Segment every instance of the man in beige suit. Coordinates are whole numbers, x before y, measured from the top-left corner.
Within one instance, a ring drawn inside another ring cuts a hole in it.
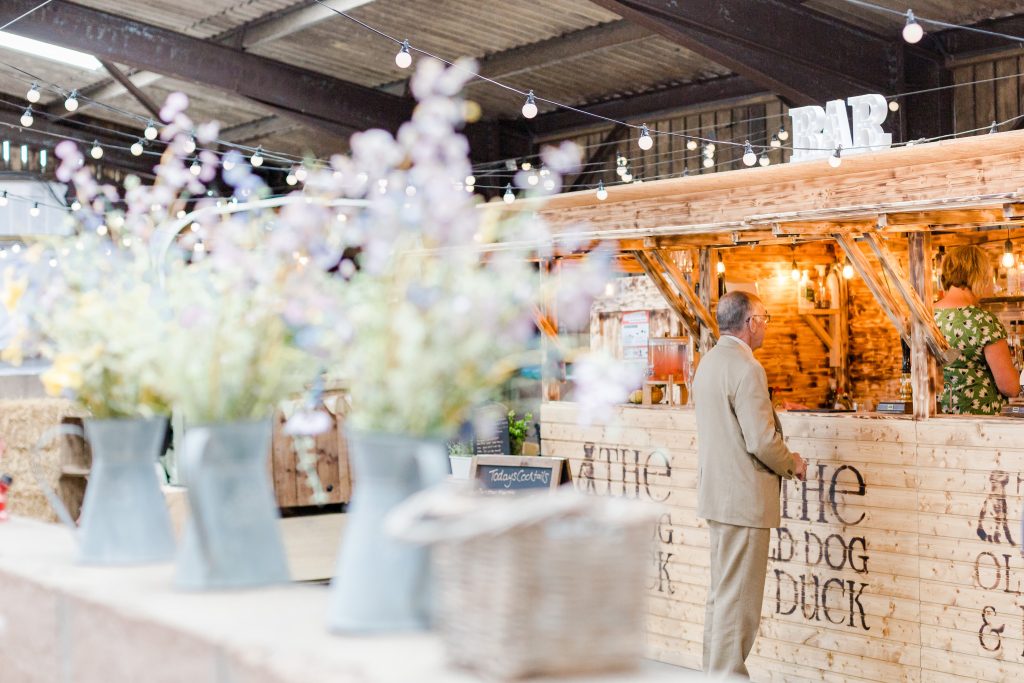
[[[803,479],[807,464],[784,444],[781,426],[771,404],[765,371],[752,352],[761,347],[770,317],[759,297],[745,292],[733,292],[721,297],[716,314],[722,338],[699,363],[694,382],[699,457],[698,516],[707,520],[710,532],[710,584],[706,607],[703,649],[703,670],[710,675],[749,677],[745,663],[758,633],[769,550],[770,529],[780,525],[780,499],[781,477]]]

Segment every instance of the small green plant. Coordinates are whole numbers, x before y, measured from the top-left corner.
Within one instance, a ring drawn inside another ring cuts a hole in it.
[[[448,444],[448,452],[450,456],[469,457],[473,455],[472,450],[469,444],[462,442],[452,442]]]
[[[521,455],[524,443],[528,433],[529,425],[532,421],[532,413],[526,413],[524,417],[520,419],[516,419],[514,410],[510,410],[508,414],[510,449],[512,455]]]

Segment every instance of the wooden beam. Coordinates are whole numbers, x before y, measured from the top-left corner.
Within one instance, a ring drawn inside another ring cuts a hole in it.
[[[634,256],[652,282],[662,295],[671,308],[682,321],[695,338],[700,334],[700,328],[698,322],[689,312],[684,301],[673,288],[664,275],[647,252],[641,250],[633,252]]]
[[[336,12],[347,12],[370,3],[374,0],[323,0],[323,4],[309,2],[297,4],[282,11],[260,17],[217,37],[217,41],[226,44],[230,44],[245,50],[306,30],[326,21],[343,19]]]
[[[649,252],[654,262],[662,268],[669,280],[683,296],[687,303],[694,318],[703,326],[710,330],[713,340],[717,342],[720,334],[717,322],[701,301],[695,291],[691,286],[678,266],[672,259],[672,255],[667,250],[656,250]]]
[[[911,354],[911,378],[913,394],[913,408],[915,419],[925,419],[937,413],[936,398],[941,382],[938,364],[934,355],[928,352],[926,328],[919,322],[915,320],[912,327]],[[930,234],[920,233],[908,236],[910,273],[911,283],[919,297],[927,304],[929,313],[932,313],[933,283],[931,262],[932,258],[932,239]]]
[[[291,120],[275,116],[267,116],[223,129],[220,133],[220,138],[228,142],[241,143],[265,137],[290,131],[298,127],[298,124]]]
[[[156,120],[160,120],[160,107],[132,81],[115,65],[107,60],[100,60],[102,65],[106,71],[130,93]]]
[[[795,105],[817,104],[863,92],[889,92],[902,90],[902,49],[898,41],[885,39],[859,27],[788,0],[689,0],[685,4],[674,0],[592,0],[596,4],[654,31],[663,37],[712,60],[780,95]]]
[[[717,300],[717,290],[712,287],[715,276],[712,265],[712,248],[704,247],[698,251],[698,269],[700,289],[699,295],[703,306],[710,311]],[[698,350],[700,354],[706,353],[716,344],[709,327],[702,327],[699,337]]]
[[[13,24],[8,31],[90,53],[99,58],[216,88],[245,97],[285,115],[299,117],[305,123],[336,135],[347,135],[354,131],[375,127],[394,131],[412,114],[413,102],[360,85],[116,15],[98,11],[63,0],[55,0]],[[0,11],[0,21],[13,18],[38,6],[37,0],[7,0]]]
[[[888,274],[912,317],[913,321],[921,325],[925,340],[931,352],[945,364],[960,355],[957,350],[952,349],[932,317],[930,306],[925,304],[912,285],[895,258],[877,235],[868,233],[863,238],[875,254],[883,268]]]
[[[541,115],[527,124],[534,136],[540,138],[566,135],[576,129],[595,126],[595,118],[580,111],[617,120],[633,121],[652,116],[660,112],[673,111],[701,104],[760,96],[770,97],[770,91],[748,79],[736,76],[727,76],[667,88],[626,98],[622,98],[588,106],[579,107],[577,111],[564,110]]]
[[[904,307],[889,293],[852,237],[844,233],[836,233],[832,236],[845,253],[854,269],[862,279],[883,311],[893,324],[901,338],[910,342],[910,332],[909,317]]]
[[[823,343],[828,351],[832,350],[834,346],[834,339],[820,322],[816,316],[807,314],[801,314],[801,317],[808,326]]]

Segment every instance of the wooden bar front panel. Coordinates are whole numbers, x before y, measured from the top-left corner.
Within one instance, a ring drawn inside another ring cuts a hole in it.
[[[1024,561],[1020,552],[1021,505],[1024,488],[1024,430],[1017,422],[995,419],[938,418],[922,422],[893,417],[782,414],[788,444],[810,460],[808,481],[784,483],[782,528],[773,531],[760,636],[749,664],[755,681],[1014,681],[1024,679]],[[651,563],[648,635],[651,657],[699,670],[708,566],[707,525],[696,517],[697,438],[693,413],[687,410],[621,407],[615,427],[579,427],[573,403],[546,403],[542,408],[543,454],[569,458],[575,487],[583,492],[656,501],[664,506]]]

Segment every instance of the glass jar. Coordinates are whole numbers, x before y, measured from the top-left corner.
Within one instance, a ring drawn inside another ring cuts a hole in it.
[[[689,340],[685,337],[663,337],[661,338],[651,338],[649,342],[649,353],[650,379],[656,381],[667,381],[671,376],[676,383],[686,383],[689,373]]]

